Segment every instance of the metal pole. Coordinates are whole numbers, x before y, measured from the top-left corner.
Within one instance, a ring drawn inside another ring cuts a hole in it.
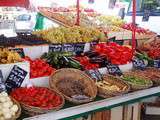
[[[80,0],[77,0],[77,6],[76,4],[77,10],[77,16],[76,25],[78,25],[79,27],[80,23]]]
[[[136,48],[136,0],[133,0],[133,8],[132,21],[133,28],[132,31],[132,48],[134,52]]]

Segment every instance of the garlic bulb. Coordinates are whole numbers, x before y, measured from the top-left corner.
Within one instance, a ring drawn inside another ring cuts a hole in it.
[[[1,92],[0,95],[0,120],[2,120],[11,119],[13,115],[14,116],[18,110],[18,106],[12,102],[12,101],[6,92]]]

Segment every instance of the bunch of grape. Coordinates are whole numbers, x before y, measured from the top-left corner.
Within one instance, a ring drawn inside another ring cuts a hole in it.
[[[102,24],[111,25],[115,26],[120,27],[126,23],[121,19],[119,17],[113,16],[98,16],[97,18]]]
[[[42,37],[46,40],[51,43],[74,43],[89,42],[97,40],[101,41],[105,41],[106,39],[105,34],[101,32],[97,29],[92,27],[87,27],[73,26],[75,27],[65,28],[66,27],[51,28],[47,30],[37,31],[36,31],[32,33]]]

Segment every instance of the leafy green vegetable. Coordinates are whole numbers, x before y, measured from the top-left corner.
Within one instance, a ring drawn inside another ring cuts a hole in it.
[[[132,76],[124,76],[123,79],[124,80],[131,83],[139,85],[145,85],[150,83],[150,81],[148,80],[143,79],[138,77]]]

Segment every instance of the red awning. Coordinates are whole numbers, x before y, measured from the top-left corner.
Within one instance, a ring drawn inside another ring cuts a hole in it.
[[[15,7],[23,7],[28,8],[29,6],[29,0],[0,0],[0,6],[4,6]]]

